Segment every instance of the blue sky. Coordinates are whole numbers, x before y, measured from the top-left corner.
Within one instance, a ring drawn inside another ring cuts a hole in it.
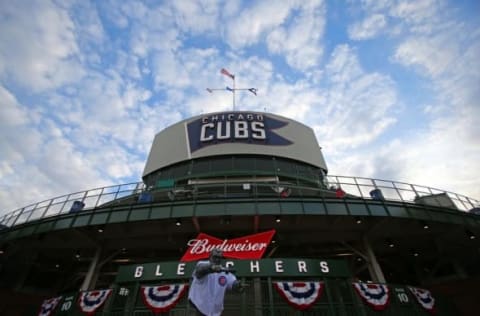
[[[228,92],[206,93],[206,87],[221,88],[230,84],[229,78],[219,73],[223,67],[235,74],[237,87],[256,87],[259,94],[237,93],[236,110],[270,112],[292,118],[313,127],[325,156],[330,174],[378,178],[420,184],[480,198],[480,25],[478,1],[439,1],[431,0],[397,1],[370,0],[358,1],[88,1],[0,1],[0,215],[37,201],[72,192],[108,185],[139,181],[155,134],[177,121],[202,113],[232,110],[232,98]]]

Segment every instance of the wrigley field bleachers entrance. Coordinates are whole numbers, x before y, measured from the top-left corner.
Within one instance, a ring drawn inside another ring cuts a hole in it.
[[[394,315],[431,315],[426,305],[422,305],[412,291],[407,285],[379,284],[360,282],[351,278],[346,261],[338,260],[297,259],[290,258],[286,259],[240,260],[227,260],[226,265],[234,268],[237,277],[249,285],[244,293],[226,292],[223,316],[296,315],[337,315],[341,316]],[[109,315],[114,316],[127,315],[146,316],[155,314],[148,303],[145,294],[149,287],[161,287],[171,298],[172,305],[166,311],[158,312],[157,315],[176,315],[181,316],[196,315],[188,302],[188,285],[195,262],[161,262],[138,265],[122,266],[104,301],[95,311],[95,315]],[[82,296],[85,292],[62,295],[61,299],[52,315],[87,315],[81,310]],[[444,298],[434,297],[436,315],[457,315],[456,311]],[[94,306],[103,289],[88,291],[94,295],[89,300]],[[363,298],[354,285],[360,283],[365,290]],[[281,284],[290,284],[290,292],[280,290]],[[306,305],[299,304],[294,297],[301,297]],[[423,296],[424,302],[429,296]]]

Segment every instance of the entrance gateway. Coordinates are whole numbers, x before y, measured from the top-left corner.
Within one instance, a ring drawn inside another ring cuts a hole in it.
[[[223,315],[236,316],[275,315],[368,315],[382,307],[389,310],[389,315],[428,315],[425,309],[421,307],[411,289],[403,285],[382,285],[354,282],[346,260],[330,259],[277,258],[253,260],[226,260],[224,265],[235,271],[236,277],[249,285],[248,289],[242,294],[226,294]],[[187,299],[188,285],[196,262],[169,261],[130,265],[120,267],[114,283],[108,293],[102,293],[101,289],[93,292],[89,302],[94,305],[96,298],[106,297],[104,303],[95,311],[97,315],[135,315],[142,316],[153,315],[152,302],[147,293],[153,289],[158,289],[156,299],[166,301],[166,309],[156,315],[195,315]],[[52,315],[86,315],[81,309],[82,293],[65,294]],[[362,297],[354,287],[359,284],[366,289],[366,297]],[[387,293],[382,292],[384,286]]]

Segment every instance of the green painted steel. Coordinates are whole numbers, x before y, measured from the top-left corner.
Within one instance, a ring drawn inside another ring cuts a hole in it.
[[[224,215],[322,215],[345,216],[378,216],[404,218],[442,222],[455,225],[480,226],[480,216],[445,208],[403,202],[389,201],[376,202],[369,200],[354,198],[334,199],[330,198],[318,199],[292,198],[287,199],[236,200],[234,204],[232,199],[200,200],[188,201],[171,201],[167,203],[159,203],[120,205],[50,217],[22,224],[0,232],[0,240],[11,240],[36,234],[71,228],[128,222],[136,222],[148,220],[169,219],[197,216],[202,217]]]
[[[111,210],[130,210],[134,208],[143,208],[148,205],[164,205],[179,201],[184,201],[201,207],[204,201],[213,200],[232,205],[237,201],[244,202],[253,199],[257,201],[282,198],[281,189],[288,189],[288,199],[299,199],[303,201],[303,211],[308,200],[324,201],[334,203],[331,199],[336,197],[335,192],[327,188],[336,187],[341,188],[346,194],[345,199],[351,204],[345,208],[342,203],[329,206],[331,213],[358,215],[368,215],[410,217],[408,208],[416,209],[418,217],[423,216],[419,208],[448,210],[464,213],[480,205],[480,201],[455,193],[413,184],[366,178],[337,176],[329,176],[309,182],[302,178],[301,166],[297,165],[293,174],[274,173],[275,181],[264,179],[259,175],[246,172],[245,177],[231,176],[224,174],[219,178],[217,183],[187,184],[190,180],[195,181],[204,177],[208,178],[214,174],[204,174],[193,177],[188,173],[184,174],[186,179],[176,178],[173,187],[163,186],[156,188],[140,182],[93,189],[57,197],[20,208],[0,217],[0,233],[25,224],[89,211],[101,212]],[[74,227],[80,227],[90,223],[90,218],[74,223]],[[150,214],[133,215],[131,221],[151,216]],[[91,223],[100,223],[106,220],[102,217],[91,219]],[[118,222],[124,219],[119,215],[107,220]],[[461,221],[458,217],[444,216],[445,220]],[[289,181],[282,181],[281,176],[290,176]],[[315,207],[313,211],[322,213],[324,210]],[[143,198],[144,194],[149,194],[148,200]],[[250,208],[247,212],[252,213],[254,209]],[[248,183],[248,189],[242,185]],[[311,205],[306,208],[312,210]]]

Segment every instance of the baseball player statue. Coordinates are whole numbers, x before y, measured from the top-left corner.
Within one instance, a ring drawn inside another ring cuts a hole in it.
[[[218,316],[222,313],[224,305],[224,298],[226,290],[233,290],[240,293],[244,291],[246,285],[238,281],[232,270],[229,270],[221,265],[221,261],[223,258],[223,252],[218,249],[213,249],[210,253],[209,260],[203,260],[198,262],[193,272],[193,279],[190,286],[188,298],[190,302],[196,310],[197,315],[212,316]]]

